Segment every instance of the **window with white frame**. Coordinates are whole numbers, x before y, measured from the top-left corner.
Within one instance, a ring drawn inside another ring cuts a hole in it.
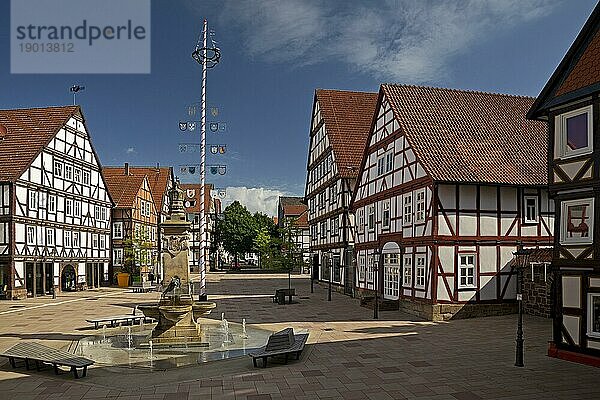
[[[45,209],[47,206],[47,194],[44,192],[39,192],[38,197],[38,207],[41,208]]]
[[[311,233],[313,241],[318,239],[318,225],[312,225],[311,228]]]
[[[104,221],[108,220],[107,215],[107,208],[105,207],[101,207],[101,220]]]
[[[81,202],[77,200],[76,199],[73,203],[74,207],[74,216],[78,217],[81,216]]]
[[[105,249],[106,247],[106,239],[105,235],[99,235],[99,248],[101,249]]]
[[[404,224],[410,224],[412,221],[412,193],[408,193],[403,196],[403,220]]]
[[[362,232],[364,229],[365,221],[364,212],[364,208],[360,208],[358,211],[358,231]]]
[[[476,287],[475,264],[476,258],[474,254],[461,254],[459,257],[459,288],[472,288]]]
[[[29,193],[29,210],[37,210],[38,208],[37,196],[37,192],[32,190],[30,190]]]
[[[82,172],[81,169],[77,168],[75,168],[73,172],[74,172],[74,181],[80,183],[81,181],[81,176]]]
[[[330,203],[334,203],[337,199],[337,186],[338,185],[334,184],[330,187],[329,191],[330,189],[329,197]]]
[[[113,225],[113,238],[118,239],[122,239],[123,237],[123,223],[121,222],[114,222]]]
[[[73,216],[73,200],[71,199],[65,199],[65,212],[67,216]]]
[[[64,167],[64,178],[67,180],[72,180],[73,178],[73,166],[71,165],[65,164]]]
[[[92,234],[92,247],[93,249],[97,249],[98,247],[98,234]]]
[[[55,161],[54,164],[54,173],[55,177],[62,177],[63,175],[63,163],[58,161]]]
[[[370,230],[374,230],[375,224],[375,204],[374,206],[373,204],[368,206],[368,229]]]
[[[96,220],[100,220],[100,206],[96,205],[94,205],[94,216]]]
[[[588,293],[588,310],[587,333],[588,336],[593,337],[600,338],[600,293]]]
[[[5,223],[0,223],[0,244],[8,244],[9,242],[8,223],[4,222]]]
[[[390,150],[386,155],[386,163],[385,172],[387,173],[393,170],[394,158],[394,154],[393,150]]]
[[[382,227],[387,230],[390,226],[390,199],[387,199],[383,201],[382,206]]]
[[[410,255],[404,255],[403,258],[403,286],[406,287],[411,287],[412,285],[412,255],[408,254]]]
[[[123,265],[123,249],[121,248],[117,248],[113,249],[113,265],[114,265],[118,266]]]
[[[54,229],[50,228],[46,228],[46,245],[49,246],[53,246],[55,241],[54,239],[55,237],[55,233]]]
[[[374,280],[374,257],[373,255],[369,255],[368,257],[367,276],[367,281],[369,282],[373,282]]]
[[[54,195],[49,195],[48,198],[48,212],[52,213],[56,212],[56,196]]]
[[[86,185],[90,185],[90,171],[84,170],[82,172],[82,183]]]
[[[560,244],[569,244],[574,243],[589,244],[593,243],[594,202],[594,198],[581,199],[561,201]]]
[[[416,209],[415,218],[416,222],[421,222],[425,221],[425,214],[426,216],[425,209],[426,205],[425,198],[425,190],[423,189],[416,192],[416,206],[415,204]]]
[[[566,158],[591,153],[593,150],[593,116],[592,105],[562,114],[555,117],[555,135],[557,152],[556,156],[560,158]]]
[[[78,248],[79,247],[81,242],[80,239],[80,232],[73,232],[72,238],[73,240],[73,246],[74,248]]]
[[[327,223],[326,221],[322,221],[320,224],[320,234],[321,238],[325,238],[327,235]]]
[[[71,231],[64,231],[64,247],[71,248],[72,246],[72,239],[71,241],[72,236],[70,235],[72,235]]]
[[[31,226],[27,226],[27,238],[26,238],[28,246],[29,245],[33,245],[36,243],[35,240],[35,227]]]
[[[538,196],[524,196],[524,223],[534,223],[538,222]]]
[[[359,281],[363,281],[365,280],[366,272],[365,257],[364,255],[360,255],[358,258],[358,264],[359,268],[358,275],[358,279]]]
[[[424,289],[425,287],[425,279],[426,263],[426,259],[425,255],[416,255],[415,282],[415,288]]]
[[[336,217],[333,217],[330,221],[330,228],[331,236],[337,236],[337,232],[335,231],[335,227]]]
[[[326,198],[326,194],[325,191],[323,191],[319,193],[319,208],[322,209],[325,207]]]
[[[385,172],[385,161],[384,156],[382,156],[378,158],[377,163],[377,176],[383,175]]]

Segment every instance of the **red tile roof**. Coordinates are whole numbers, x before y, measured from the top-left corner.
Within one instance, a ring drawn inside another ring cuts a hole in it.
[[[115,208],[133,208],[138,194],[146,175],[134,174],[125,175],[123,167],[103,167],[102,172],[109,192],[115,204]]]
[[[171,167],[135,167],[129,166],[130,173],[134,174],[147,175],[150,188],[154,202],[159,213],[163,210],[163,205],[164,195],[168,188],[167,188],[171,171]]]
[[[377,102],[377,93],[334,90],[316,89],[316,98],[319,104],[327,135],[334,154],[334,162],[336,162],[338,171],[342,178],[354,178],[358,176],[359,169]]]
[[[83,118],[79,106],[66,106],[64,107],[53,107],[5,110],[0,110],[0,125],[4,127],[0,130],[7,132],[0,137],[0,181],[16,181],[29,166],[40,152],[52,139],[72,115],[76,114]]]
[[[427,87],[383,84],[381,89],[390,103],[394,113],[411,146],[427,172],[435,181],[535,185],[545,185],[547,181],[547,132],[545,123],[525,120],[525,115],[535,98],[481,92]]]
[[[308,211],[307,209],[301,214],[300,214],[295,222],[295,225],[300,228],[303,229],[307,229],[309,228],[308,219]]]
[[[194,200],[195,202],[192,206],[188,207],[184,207],[187,213],[200,213],[200,194],[201,184],[181,184],[181,187],[184,191],[184,198],[186,201],[190,200]],[[205,213],[211,212],[210,208],[209,206],[212,198],[210,193],[214,188],[214,184],[205,184],[205,189],[204,193],[205,197]],[[188,196],[188,190],[194,191],[193,196]],[[219,202],[219,208],[220,206],[220,200]],[[216,211],[219,212],[219,210]]]
[[[298,216],[307,210],[307,205],[303,204],[299,204],[301,205],[283,205],[283,217],[296,217]]]

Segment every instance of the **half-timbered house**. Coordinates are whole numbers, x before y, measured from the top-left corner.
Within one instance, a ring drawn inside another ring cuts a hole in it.
[[[310,231],[308,223],[308,207],[303,201],[303,197],[296,197],[280,196],[278,202],[278,213],[276,225],[280,228],[284,228],[286,224],[290,224],[289,228],[289,232],[292,236],[290,239],[296,248],[302,255],[302,260],[307,263],[310,262]]]
[[[102,176],[100,163],[92,144],[82,111],[78,106],[0,110],[0,289],[10,299],[47,294],[54,290],[73,290],[86,287],[97,287],[108,278],[111,199]]]
[[[554,277],[553,343],[549,350],[549,355],[589,363],[600,366],[600,239],[600,214],[596,210],[596,203],[600,203],[600,7],[597,6],[529,111],[528,118],[547,121],[549,129],[548,153],[550,194],[554,201],[556,214],[554,251],[552,261],[552,270]]]
[[[357,288],[365,296],[372,296],[375,290],[388,301],[398,302],[401,309],[434,320],[511,312],[515,310],[516,278],[509,264],[518,245],[533,247],[550,246],[552,242],[553,208],[548,199],[546,187],[546,132],[544,123],[527,121],[524,114],[533,102],[533,98],[469,91],[385,84],[381,87],[352,205],[356,216]]]
[[[169,213],[170,202],[169,191],[173,186],[174,182],[173,167],[162,167],[158,164],[155,166],[146,167],[142,166],[130,166],[130,171],[135,175],[140,175],[144,174],[147,176],[150,189],[157,211],[158,230],[160,233],[157,238],[158,256],[156,261],[155,272],[157,279],[162,276],[162,232],[161,224],[165,221]]]
[[[126,162],[124,167],[104,167],[103,172],[110,194],[115,203],[112,213],[112,252],[111,277],[115,283],[114,274],[125,271],[139,273],[141,280],[147,280],[149,274],[156,276],[159,255],[158,250],[158,211],[153,198],[148,177],[145,173],[134,173]]]
[[[305,198],[309,208],[308,221],[311,236],[310,247],[313,257],[313,278],[323,281],[331,281],[335,286],[342,287],[345,293],[352,294],[354,287],[353,263],[349,262],[352,256],[351,246],[354,242],[354,220],[349,211],[350,200],[354,189],[358,172],[377,98],[376,93],[316,89],[314,97],[310,128],[310,140],[308,156]]]
[[[189,261],[191,272],[200,272],[200,249],[201,245],[200,224],[200,200],[201,193],[200,188],[200,184],[181,184],[185,196],[184,205],[188,220],[191,224],[189,234],[190,238],[189,243]],[[217,260],[216,254],[211,253],[212,241],[217,218],[221,211],[221,203],[220,199],[212,196],[214,189],[214,185],[206,183],[204,192],[205,196],[205,204],[206,224],[204,249],[205,255],[204,260],[208,260],[208,266],[207,271],[216,266]]]

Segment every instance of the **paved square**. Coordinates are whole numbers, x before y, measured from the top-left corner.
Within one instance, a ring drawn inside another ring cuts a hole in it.
[[[551,334],[551,320],[525,316],[525,368],[514,368],[516,316],[495,317],[437,323],[421,321],[400,312],[381,312],[379,321],[372,320],[372,311],[358,306],[358,300],[334,292],[332,302],[327,302],[327,287],[317,285],[311,295],[309,279],[295,277],[292,283],[300,297],[297,304],[285,305],[272,304],[271,297],[276,288],[287,287],[287,275],[242,275],[208,274],[209,299],[218,303],[210,317],[218,320],[223,311],[228,321],[239,322],[245,317],[248,324],[275,331],[289,326],[310,331],[309,343],[299,362],[293,361],[286,365],[269,362],[269,368],[253,368],[250,358],[216,361],[194,366],[153,372],[137,368],[97,366],[89,370],[88,377],[75,381],[71,374],[54,375],[51,369],[36,372],[18,368],[13,370],[5,360],[0,360],[0,399],[163,399],[461,399],[600,399],[599,369],[545,357],[547,342]],[[89,317],[128,313],[137,304],[157,300],[157,293],[135,294],[118,289],[108,289],[64,294],[56,299],[44,298],[0,302],[0,351],[21,340],[38,340],[51,347],[66,348],[73,341],[96,332],[85,320]]]

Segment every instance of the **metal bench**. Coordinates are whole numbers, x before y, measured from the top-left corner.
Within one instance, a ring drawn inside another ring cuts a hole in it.
[[[64,366],[69,367],[77,380],[79,376],[77,371],[78,367],[82,369],[82,377],[85,377],[87,373],[87,367],[95,363],[94,361],[74,354],[69,352],[52,348],[36,342],[21,342],[13,346],[4,352],[0,354],[0,356],[8,358],[12,367],[16,369],[16,364],[15,359],[24,360],[26,369],[29,370],[31,361],[35,362],[36,370],[40,370],[41,364],[48,364],[53,366],[55,374],[59,374],[58,366]]]
[[[86,322],[94,324],[96,330],[99,328],[99,324],[104,323],[110,323],[110,327],[115,327],[116,322],[124,322],[132,325],[138,321],[141,325],[141,321],[148,322],[152,319],[146,317],[142,314],[137,314],[135,315],[122,315],[100,318],[90,319],[86,319]]]
[[[290,305],[292,302],[292,297],[296,295],[295,292],[295,288],[291,288],[291,289],[286,288],[284,289],[276,289],[275,295],[272,297],[274,303],[283,304],[285,304],[285,297],[287,296],[289,301],[288,302]]]
[[[295,335],[292,328],[287,328],[275,333],[270,336],[266,345],[255,352],[248,354],[252,357],[254,367],[257,367],[257,359],[262,358],[262,368],[266,367],[268,357],[281,356],[285,356],[285,362],[287,365],[289,355],[295,355],[297,360],[299,359],[300,355],[304,348],[309,335],[308,333]]]

